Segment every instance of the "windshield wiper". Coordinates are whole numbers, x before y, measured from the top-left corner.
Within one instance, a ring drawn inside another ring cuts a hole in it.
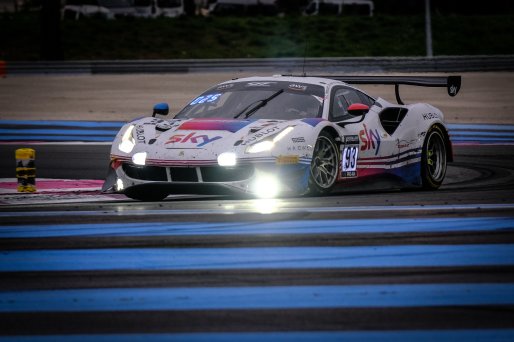
[[[242,114],[246,113],[245,118],[247,118],[259,109],[263,107],[270,101],[285,91],[282,89],[280,89],[269,97],[265,99],[259,100],[252,103],[246,107],[240,112],[236,115],[235,114],[234,119],[236,119],[242,115]]]

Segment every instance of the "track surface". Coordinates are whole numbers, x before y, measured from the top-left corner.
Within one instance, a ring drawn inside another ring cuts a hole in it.
[[[25,335],[37,340],[48,334],[48,340],[69,339],[198,340],[248,340],[270,338],[280,340],[304,340],[378,339],[382,340],[443,339],[508,340],[514,336],[514,154],[507,146],[460,146],[455,149],[456,162],[451,165],[445,184],[436,192],[408,191],[354,192],[318,198],[290,198],[268,202],[220,198],[170,198],[160,203],[141,203],[122,198],[91,203],[8,205],[1,206],[0,247],[3,251],[0,262],[0,331],[8,338]],[[45,177],[101,178],[105,174],[108,146],[41,145],[37,147],[39,157],[52,156],[51,164],[38,164],[38,175]],[[1,155],[11,155],[15,145],[2,145]]]
[[[134,202],[121,196],[107,197],[96,192],[1,194],[10,204],[0,206],[0,340],[70,341],[153,340],[365,340],[387,341],[438,340],[514,340],[514,152],[511,146],[455,146],[455,162],[450,167],[444,185],[436,192],[408,191],[347,192],[319,198],[289,198],[267,201],[201,197],[171,197],[159,203]],[[214,74],[210,75],[68,76],[21,77],[3,79],[0,83],[0,119],[128,120],[148,111],[153,103],[169,99],[173,110],[211,84],[234,76]],[[457,99],[443,98],[442,92],[416,88],[401,90],[406,101],[427,101],[443,108],[450,123],[484,123],[513,124],[512,73],[463,74],[463,90]],[[37,152],[37,176],[43,178],[100,179],[106,175],[109,145],[33,145]],[[27,145],[0,145],[0,178],[14,178],[14,149]],[[391,99],[391,88],[371,87],[369,92]]]

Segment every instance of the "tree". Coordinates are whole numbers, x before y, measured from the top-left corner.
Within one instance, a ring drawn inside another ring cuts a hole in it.
[[[45,60],[59,60],[63,59],[61,40],[60,23],[61,23],[60,16],[60,11],[61,7],[60,0],[42,0],[40,17],[41,37],[40,41],[41,45],[40,54],[40,59]]]

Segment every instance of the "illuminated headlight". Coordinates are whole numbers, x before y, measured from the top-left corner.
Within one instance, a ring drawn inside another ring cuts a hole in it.
[[[266,140],[257,143],[253,145],[249,146],[246,152],[251,153],[258,153],[262,152],[269,151],[273,148],[274,144],[273,141]]]
[[[135,145],[135,141],[132,135],[132,132],[134,128],[134,125],[130,125],[126,130],[123,135],[121,141],[121,142],[118,147],[120,151],[124,152],[125,153],[130,153],[133,149]]]
[[[146,164],[147,152],[137,152],[139,153],[135,153],[132,157],[132,162],[137,165],[142,165],[144,166]]]
[[[288,127],[281,131],[281,132],[274,136],[272,140],[267,140],[261,141],[255,144],[248,147],[246,151],[248,153],[258,153],[262,152],[269,151],[273,148],[275,144],[283,138],[295,128],[292,126],[288,126]]]
[[[116,190],[118,191],[122,191],[124,189],[124,185],[122,180],[119,177],[116,181]]]
[[[293,130],[293,128],[292,126],[288,126],[287,128],[282,131],[273,138],[273,143],[275,143],[279,141],[283,138],[289,133]]]
[[[260,198],[267,198],[267,199],[276,197],[280,191],[280,185],[278,179],[272,175],[268,174],[260,173],[256,175],[256,177],[253,183],[253,191],[256,196]]]
[[[219,155],[217,159],[219,165],[222,166],[235,166],[237,161],[237,158],[235,153],[231,152],[224,152]]]

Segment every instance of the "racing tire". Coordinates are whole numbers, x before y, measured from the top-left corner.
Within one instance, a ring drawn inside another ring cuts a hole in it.
[[[131,189],[129,188],[125,190],[124,194],[128,197],[135,200],[153,202],[160,201],[164,199],[169,195],[168,192],[160,191],[154,188],[144,189],[138,188],[140,189]]]
[[[330,193],[336,182],[338,176],[339,166],[339,155],[338,148],[332,136],[327,132],[322,131],[317,138],[310,167],[309,187],[308,194],[316,196]]]
[[[427,132],[422,151],[421,170],[422,188],[428,190],[434,190],[439,188],[443,181],[447,170],[447,154],[445,140],[445,134],[440,126],[434,125]]]

